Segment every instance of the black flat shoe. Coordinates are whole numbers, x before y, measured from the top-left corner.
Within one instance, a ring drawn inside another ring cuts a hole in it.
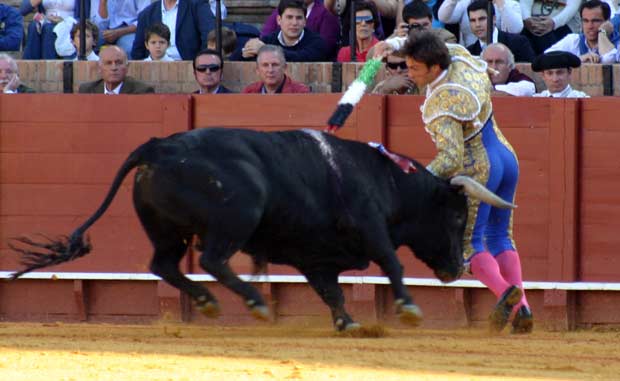
[[[507,324],[511,313],[514,306],[521,300],[522,292],[517,286],[511,286],[503,293],[489,317],[490,331],[493,333],[498,333],[502,331]]]
[[[513,327],[511,333],[516,334],[528,334],[532,332],[533,328],[533,315],[531,311],[527,306],[523,305],[518,310],[512,323]]]

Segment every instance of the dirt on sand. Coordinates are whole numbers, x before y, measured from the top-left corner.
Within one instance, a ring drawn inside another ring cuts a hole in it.
[[[620,380],[620,331],[535,332],[525,337],[506,334],[491,336],[483,329],[438,330],[373,327],[358,337],[338,334],[326,327],[258,326],[231,327],[166,324],[142,325],[70,324],[28,324],[0,323],[0,380],[13,381],[86,381],[127,380],[131,381],[272,380],[344,381],[349,380],[571,380]]]

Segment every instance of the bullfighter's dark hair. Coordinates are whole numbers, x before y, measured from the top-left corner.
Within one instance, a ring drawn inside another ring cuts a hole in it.
[[[278,15],[282,16],[285,10],[290,8],[295,9],[301,9],[305,19],[306,13],[306,6],[303,0],[281,0],[279,4],[278,5]]]
[[[206,55],[213,55],[218,57],[220,61],[220,67],[223,69],[224,62],[221,55],[220,54],[217,50],[207,48],[198,52],[195,57],[192,63],[193,68],[194,72],[196,68],[196,60],[199,56]]]
[[[600,7],[602,11],[604,20],[606,21],[610,19],[611,15],[611,11],[610,6],[606,3],[600,0],[590,0],[581,4],[579,11],[580,18],[582,15],[582,13],[584,9],[594,9]]]
[[[478,11],[480,10],[484,10],[488,17],[488,0],[474,0],[467,8],[467,14],[469,15],[470,12]],[[493,6],[489,8],[491,9],[491,17],[495,16],[495,7]]]
[[[147,27],[145,31],[144,42],[148,43],[150,36],[155,35],[159,36],[163,38],[170,44],[171,33],[168,26],[160,22],[156,22]]]
[[[402,50],[406,57],[410,57],[417,61],[425,63],[429,67],[437,64],[443,70],[447,69],[451,62],[449,51],[445,44],[436,34],[431,31],[418,31],[420,32],[410,34]]]

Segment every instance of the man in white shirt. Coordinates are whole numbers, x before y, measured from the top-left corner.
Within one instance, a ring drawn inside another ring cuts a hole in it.
[[[536,72],[542,72],[542,77],[548,90],[532,95],[535,97],[572,98],[587,98],[589,96],[583,92],[572,89],[569,83],[571,78],[572,69],[581,66],[580,58],[570,52],[557,51],[545,53],[536,58],[532,64],[532,69]]]
[[[582,26],[582,33],[570,33],[544,52],[559,51],[566,51],[579,56],[582,63],[594,63],[611,64],[618,61],[618,51],[616,47],[619,37],[609,21],[611,15],[611,11],[608,4],[599,0],[589,0],[581,5],[580,11]]]

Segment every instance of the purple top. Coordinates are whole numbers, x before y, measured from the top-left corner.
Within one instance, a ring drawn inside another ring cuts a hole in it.
[[[323,3],[319,0],[314,0],[314,4],[308,17],[306,23],[306,28],[313,32],[318,33],[325,42],[328,52],[328,57],[332,58],[335,57],[337,42],[340,32],[339,22],[338,17],[334,15],[326,9]],[[279,31],[279,27],[277,21],[278,12],[276,7],[265,23],[261,32],[261,38],[274,32]]]

